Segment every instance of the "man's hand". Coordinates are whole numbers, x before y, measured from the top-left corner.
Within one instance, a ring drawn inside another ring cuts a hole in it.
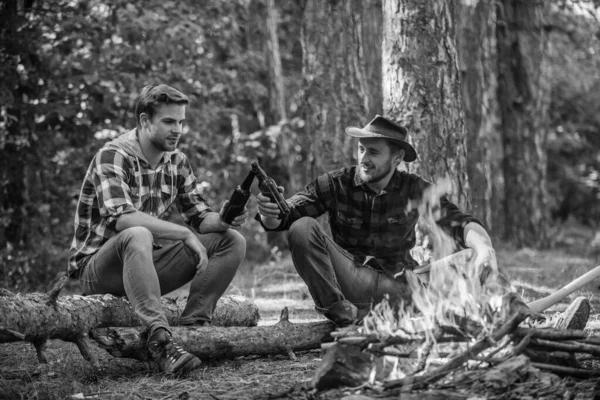
[[[222,219],[224,212],[226,208],[229,203],[229,200],[226,200],[223,205],[219,213],[213,212],[207,214],[201,224],[200,223],[199,231],[203,234],[215,232],[222,232],[228,229],[238,229],[246,222],[248,215],[248,211],[246,207],[244,207],[243,212],[233,220],[231,224],[225,223]]]
[[[269,228],[273,229],[280,225],[281,222],[280,217],[281,212],[279,208],[275,202],[272,202],[270,198],[261,193],[260,193],[255,197],[257,198],[258,210],[259,215],[261,215],[263,223]],[[278,189],[283,195],[283,187],[279,186]]]
[[[485,283],[490,275],[491,274],[498,271],[498,266],[496,258],[495,251],[491,246],[479,246],[474,249],[474,266],[479,275],[481,284]]]
[[[191,231],[189,231],[189,234],[184,241],[184,245],[186,246],[195,253],[199,255],[199,262],[197,266],[197,274],[199,274],[202,269],[207,266],[208,262],[208,258],[207,254],[206,249],[195,234]]]
[[[246,221],[248,216],[248,210],[245,205],[244,208],[241,214],[234,218],[230,224],[225,223],[222,219],[225,211],[229,203],[229,200],[226,200],[223,205],[219,213],[219,216],[221,220],[221,223],[227,226],[227,228],[235,229],[239,229]]]

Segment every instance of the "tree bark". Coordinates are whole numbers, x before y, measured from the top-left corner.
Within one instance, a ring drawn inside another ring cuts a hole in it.
[[[492,200],[503,197],[492,197],[493,183],[496,176],[498,186],[502,183],[501,167],[502,144],[497,132],[499,128],[499,117],[497,103],[496,15],[496,4],[487,0],[473,2],[462,0],[457,3],[457,50],[459,62],[462,102],[465,115],[467,142],[467,168],[471,198],[472,211],[485,225],[490,232],[494,226],[493,210],[497,210],[502,203],[492,204]]]
[[[335,329],[334,324],[328,321],[295,324],[284,319],[274,325],[250,327],[207,327],[191,328],[175,327],[171,328],[173,336],[186,350],[201,358],[230,358],[249,355],[261,355],[292,354],[289,352],[317,349],[323,340],[328,340],[329,333]],[[148,359],[146,348],[146,339],[141,331],[135,328],[101,328],[92,330],[90,335],[99,345],[115,357],[133,358],[144,361]]]
[[[384,108],[386,115],[408,127],[411,140],[419,156],[418,160],[407,165],[408,169],[434,182],[447,175],[452,180],[455,194],[449,198],[464,210],[469,209],[469,186],[467,177],[465,124],[462,110],[458,64],[455,43],[454,3],[446,0],[383,0],[383,88]]]
[[[345,127],[350,125],[363,126],[374,117],[373,112],[380,113],[381,97],[381,58],[380,54],[381,36],[381,11],[380,0],[350,0],[346,1],[328,0],[306,0],[302,20],[303,75],[305,80],[305,96],[303,102],[305,121],[305,131],[310,143],[309,157],[306,171],[308,179],[314,178],[320,174],[353,162],[354,144],[345,133]]]
[[[125,298],[108,295],[81,296],[77,295],[59,297],[54,304],[48,304],[48,295],[38,293],[0,297],[0,343],[24,340],[33,342],[51,339],[60,339],[68,341],[74,341],[94,328],[117,326],[129,327],[140,325],[139,319]],[[254,303],[242,297],[231,296],[220,299],[215,310],[212,323],[221,326],[256,326],[259,319],[258,309]],[[185,300],[162,298],[162,305],[170,325],[175,324],[185,306]]]
[[[278,121],[287,118],[285,94],[279,46],[279,40],[277,32],[278,20],[277,10],[275,8],[274,0],[266,0],[266,27],[267,31],[266,44],[266,52],[269,69],[270,99],[270,111],[272,116]]]
[[[549,99],[549,80],[547,75],[549,71],[546,60],[546,36],[543,29],[542,18],[542,2],[525,0],[502,0],[499,7],[497,35],[498,41],[499,99],[504,151],[503,165],[505,182],[505,237],[514,241],[517,246],[545,246],[548,242],[548,213],[546,179],[546,169],[547,159],[545,147],[546,142]]]

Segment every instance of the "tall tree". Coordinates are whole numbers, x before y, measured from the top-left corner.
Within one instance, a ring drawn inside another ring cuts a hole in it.
[[[410,164],[410,168],[424,177],[434,181],[448,174],[455,187],[453,200],[464,209],[469,209],[469,184],[467,178],[465,122],[462,108],[456,47],[455,43],[454,2],[447,0],[383,0],[383,86],[384,108],[387,115],[407,126],[419,157],[417,161]]]
[[[546,172],[547,159],[545,145],[547,138],[547,125],[549,98],[549,70],[546,60],[546,40],[542,22],[543,2],[526,0],[502,0],[499,7],[497,35],[498,39],[499,98],[504,155],[503,165],[505,182],[505,236],[520,246],[542,246],[548,243],[548,235]]]
[[[351,125],[363,126],[376,112],[380,112],[381,98],[381,75],[380,38],[381,4],[379,0],[350,0],[346,1],[328,0],[306,0],[302,20],[303,73],[305,81],[305,96],[304,101],[305,131],[310,138],[310,150],[307,169],[309,179],[323,172],[337,168],[351,161],[355,150],[351,140],[344,132],[346,126]]]
[[[492,196],[494,183],[498,186],[502,184],[501,164],[500,166],[501,142],[497,132],[499,120],[497,100],[496,17],[496,3],[489,0],[472,1],[462,0],[457,3],[457,48],[459,59],[460,76],[462,99],[466,125],[468,154],[467,161],[467,169],[471,194],[472,211],[491,231],[497,218],[492,218],[493,210],[498,210],[502,204],[491,199],[500,199],[504,196]]]

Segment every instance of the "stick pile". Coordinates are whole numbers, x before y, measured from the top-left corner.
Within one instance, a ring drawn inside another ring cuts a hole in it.
[[[440,327],[431,335],[382,335],[375,333],[365,334],[356,329],[339,330],[333,333],[336,342],[322,346],[326,349],[323,360],[314,377],[313,384],[317,389],[324,390],[342,386],[366,385],[386,394],[444,388],[456,390],[463,388],[471,393],[479,386],[481,390],[500,392],[517,387],[523,392],[526,383],[532,391],[535,385],[535,399],[544,385],[559,390],[562,377],[590,378],[600,378],[600,370],[583,367],[578,360],[584,357],[588,361],[600,359],[600,339],[583,330],[560,330],[552,328],[540,328],[528,323],[531,312],[522,307],[515,310],[501,323],[488,333],[481,333],[475,337],[447,327]]]

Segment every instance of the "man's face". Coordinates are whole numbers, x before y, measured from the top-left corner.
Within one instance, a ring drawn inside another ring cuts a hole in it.
[[[185,105],[181,104],[164,104],[157,107],[154,115],[148,122],[146,130],[151,143],[160,151],[171,151],[175,150],[183,131],[183,123],[185,119]]]
[[[394,171],[398,164],[389,147],[386,139],[374,138],[360,138],[358,144],[358,159],[359,177],[363,183],[375,183],[380,181],[389,175]]]

